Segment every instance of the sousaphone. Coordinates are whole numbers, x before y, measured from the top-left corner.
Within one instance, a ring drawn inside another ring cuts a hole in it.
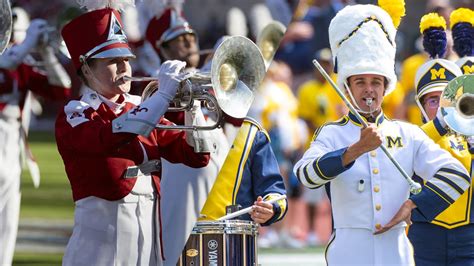
[[[449,82],[445,89],[444,89],[440,98],[440,107],[445,121],[449,128],[458,133],[465,136],[474,136],[474,74],[469,75],[465,75],[457,77]]]

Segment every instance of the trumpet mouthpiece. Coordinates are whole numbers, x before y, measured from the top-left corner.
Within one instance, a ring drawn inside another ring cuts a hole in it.
[[[137,77],[123,76],[122,79],[126,81],[134,81],[138,82],[145,81],[154,81],[159,80],[155,77]]]

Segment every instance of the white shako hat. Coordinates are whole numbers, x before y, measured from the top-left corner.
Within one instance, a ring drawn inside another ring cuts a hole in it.
[[[386,77],[388,81],[388,85],[385,96],[395,89],[397,80],[395,72],[395,59],[396,45],[395,40],[396,32],[396,28],[391,17],[385,10],[378,6],[368,4],[366,5],[357,5],[347,6],[337,13],[330,23],[329,30],[329,39],[334,62],[335,71],[338,75],[337,83],[340,88],[344,88],[344,84],[350,76],[361,74],[377,74]],[[400,17],[404,15],[404,2],[393,1],[400,5],[403,9],[398,20],[394,23],[399,23]]]

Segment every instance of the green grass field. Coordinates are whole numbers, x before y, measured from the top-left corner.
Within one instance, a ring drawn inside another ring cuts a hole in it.
[[[53,132],[31,132],[29,139],[30,146],[41,171],[41,183],[38,189],[34,188],[32,181],[27,170],[23,171],[21,188],[22,194],[20,216],[20,221],[26,219],[40,219],[45,221],[58,219],[63,220],[73,220],[73,214],[74,206],[70,186],[64,170],[64,166],[56,147],[54,136]],[[16,252],[14,258],[13,265],[61,265],[61,262],[63,254],[45,254]]]
[[[69,182],[66,176],[63,163],[57,150],[53,133],[45,132],[31,132],[29,139],[30,146],[39,166],[41,173],[41,183],[38,189],[34,188],[30,177],[28,171],[24,171],[22,175],[22,197],[20,219],[28,218],[41,219],[73,219],[73,210],[74,204],[72,199],[72,195]]]

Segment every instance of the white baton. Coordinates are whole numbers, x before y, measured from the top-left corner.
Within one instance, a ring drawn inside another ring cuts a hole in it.
[[[253,206],[251,206],[246,208],[229,214],[221,217],[217,219],[219,221],[231,219],[239,216],[245,214],[249,213],[253,210]],[[288,198],[285,196],[287,195],[281,195],[279,196],[271,199],[267,201],[264,202],[268,203],[272,203],[271,204],[280,200]]]

